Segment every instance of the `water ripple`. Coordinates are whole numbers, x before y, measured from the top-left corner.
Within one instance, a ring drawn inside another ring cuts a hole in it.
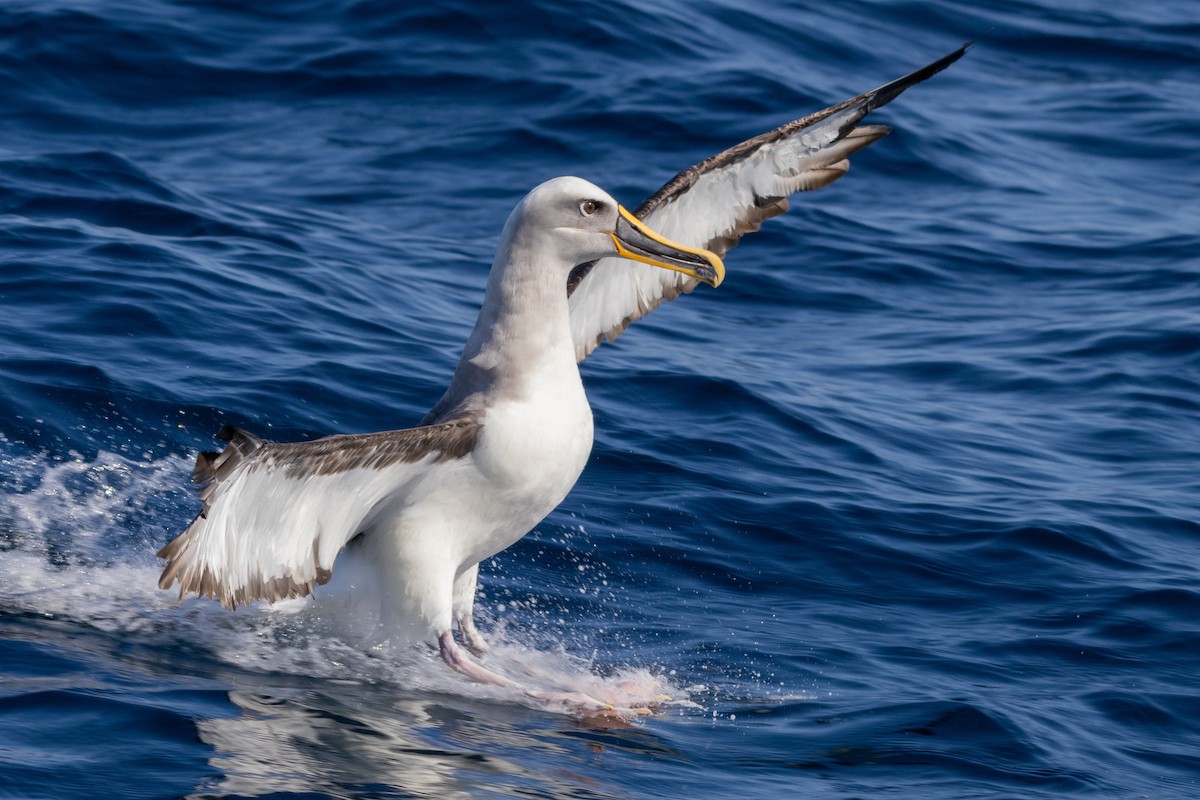
[[[523,1],[502,7],[459,0],[427,7],[372,1],[21,2],[0,8],[0,96],[9,115],[0,142],[0,783],[21,794],[67,797],[208,795],[694,797],[909,794],[932,797],[1193,796],[1196,782],[1197,515],[1200,390],[1195,206],[1197,23],[1183,0],[1116,8],[851,2],[820,7]],[[666,687],[678,703],[634,727],[586,727],[449,675],[425,649],[380,654],[351,635],[356,623],[306,607],[227,613],[157,591],[155,550],[199,510],[188,479],[191,458],[228,421],[281,440],[414,424],[441,393],[473,322],[498,232],[514,202],[538,181],[567,172],[595,180],[632,206],[680,169],[738,141],[885,80],[991,28],[965,60],[875,114],[895,132],[856,158],[849,178],[808,197],[729,254],[727,284],[663,308],[583,364],[598,431],[592,462],[568,500],[537,531],[484,566],[479,613],[500,657],[564,680]]]

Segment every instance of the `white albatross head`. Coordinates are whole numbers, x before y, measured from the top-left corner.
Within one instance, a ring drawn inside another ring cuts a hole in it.
[[[716,287],[723,281],[725,272],[722,259],[711,251],[674,242],[653,231],[600,188],[583,179],[569,176],[550,179],[530,191],[514,210],[506,228],[505,235],[519,240],[530,233],[550,238],[559,257],[555,260],[568,271],[578,265],[601,258],[616,256],[683,273]]]

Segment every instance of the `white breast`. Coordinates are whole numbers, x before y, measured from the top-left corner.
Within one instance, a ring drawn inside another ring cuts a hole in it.
[[[487,413],[478,443],[473,454],[474,465],[484,479],[490,518],[505,521],[480,538],[467,560],[482,560],[511,545],[560,504],[577,480],[587,462],[593,442],[592,414],[574,363],[569,369],[538,376],[538,390],[526,397],[496,398]]]

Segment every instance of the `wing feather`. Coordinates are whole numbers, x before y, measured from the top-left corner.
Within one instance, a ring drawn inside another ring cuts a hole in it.
[[[822,188],[843,176],[849,168],[849,156],[889,133],[890,127],[858,124],[871,111],[891,101],[909,87],[927,79],[960,58],[971,45],[967,45],[899,79],[749,139],[676,175],[638,208],[635,214],[664,236],[690,246],[704,247],[724,256],[745,234],[757,231],[765,220],[786,212],[790,194]],[[666,301],[693,290],[698,282],[682,274],[619,258],[606,258],[575,268],[568,282],[571,329],[578,360],[582,360],[604,341],[613,341],[627,326]]]
[[[190,592],[216,599],[230,609],[257,599],[274,600],[304,596],[329,579],[334,560],[346,543],[369,526],[375,509],[395,509],[415,484],[437,470],[437,464],[466,457],[477,440],[479,424],[473,419],[457,419],[434,425],[376,434],[331,436],[309,442],[282,444],[268,443],[251,434],[226,425],[217,436],[229,443],[221,453],[201,452],[192,477],[201,484],[202,511],[181,534],[157,553],[168,561],[158,584],[165,589],[179,582],[181,597]]]

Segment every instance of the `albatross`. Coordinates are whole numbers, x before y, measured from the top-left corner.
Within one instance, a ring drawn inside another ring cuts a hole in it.
[[[478,317],[447,390],[416,428],[384,432],[334,435],[307,442],[272,443],[229,425],[217,433],[224,450],[198,454],[192,479],[201,485],[202,509],[187,528],[157,553],[167,562],[158,585],[214,599],[231,609],[251,601],[303,597],[328,580],[344,550],[360,551],[381,577],[380,620],[416,625],[451,669],[483,683],[520,688],[535,697],[552,697],[482,665],[487,647],[472,614],[479,564],[519,540],[563,501],[586,465],[593,443],[593,420],[577,365],[604,341],[611,341],[647,312],[703,283],[718,287],[725,274],[722,257],[745,235],[787,209],[790,194],[825,187],[848,172],[848,157],[891,132],[884,125],[859,125],[867,114],[960,59],[969,44],[901,78],[742,142],[676,175],[632,213],[595,185],[577,177],[559,177],[534,188],[514,209],[503,228]]]

